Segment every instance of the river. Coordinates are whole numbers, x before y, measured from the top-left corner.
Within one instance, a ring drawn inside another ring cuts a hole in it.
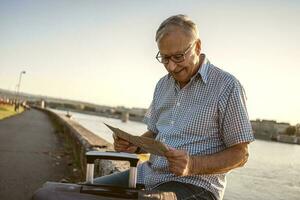
[[[234,170],[227,175],[227,186],[223,200],[300,200],[300,145],[287,144],[268,141],[257,140],[250,144],[249,147],[250,157],[245,167]],[[138,135],[146,131],[146,125],[142,123],[129,121],[124,123],[117,119],[96,116],[77,113],[71,113],[74,120],[78,122],[85,127],[109,142],[113,142],[111,131],[102,123],[104,122],[110,124],[133,134]],[[67,113],[65,112],[55,110],[55,112],[62,113]]]

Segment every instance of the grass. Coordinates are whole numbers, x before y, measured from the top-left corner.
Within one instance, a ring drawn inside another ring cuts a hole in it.
[[[14,111],[14,107],[13,105],[1,104],[0,105],[0,120],[1,120],[8,117],[18,114],[18,112],[16,112]],[[24,112],[23,111],[23,108],[21,107],[20,106],[19,113]]]

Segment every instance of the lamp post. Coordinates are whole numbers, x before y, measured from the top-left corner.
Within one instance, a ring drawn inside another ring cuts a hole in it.
[[[19,77],[19,79],[17,87],[17,104],[21,103],[20,102],[19,103],[20,99],[19,95],[21,82],[22,76],[22,75],[26,73],[26,71],[21,71]],[[19,110],[19,104],[17,107],[18,109],[16,110]]]

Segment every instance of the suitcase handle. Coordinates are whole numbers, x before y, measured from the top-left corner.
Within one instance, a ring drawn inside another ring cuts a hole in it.
[[[129,188],[136,188],[137,170],[136,168],[138,163],[139,159],[136,154],[132,154],[120,152],[111,152],[113,151],[108,152],[92,151],[88,151],[90,152],[86,152],[87,167],[86,176],[86,182],[92,184],[93,184],[94,174],[94,162],[96,159],[115,160],[129,161],[130,163],[129,183]]]
[[[86,155],[87,163],[91,164],[92,162],[93,164],[96,159],[114,160],[116,160],[129,161],[130,165],[130,167],[136,167],[139,160],[139,159],[136,154],[133,154],[120,152],[106,151],[108,152],[94,151],[90,151],[86,153]]]

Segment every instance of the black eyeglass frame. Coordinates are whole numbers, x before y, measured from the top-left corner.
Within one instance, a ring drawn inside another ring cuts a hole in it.
[[[195,43],[196,42],[194,42],[190,44],[186,50],[182,53],[175,54],[170,56],[164,56],[164,57],[160,55],[160,52],[157,53],[156,58],[158,61],[159,62],[163,64],[168,64],[169,62],[169,60],[171,60],[175,63],[179,63],[184,61],[185,59],[186,54],[191,50]],[[181,60],[175,59],[173,58],[176,57],[176,56],[180,58],[181,58]],[[166,62],[163,62],[163,59],[166,59]]]

